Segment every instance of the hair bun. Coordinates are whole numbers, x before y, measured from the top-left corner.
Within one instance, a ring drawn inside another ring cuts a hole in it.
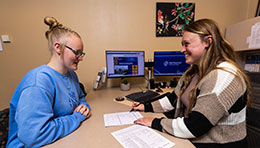
[[[56,27],[62,26],[62,24],[61,24],[53,17],[45,17],[44,19],[44,23],[49,26],[50,31],[51,30]]]
[[[71,33],[75,35],[80,38],[79,34],[76,32],[65,26],[64,26],[60,23],[53,17],[48,17],[48,16],[44,18],[44,23],[49,26],[49,29],[45,32],[45,36],[49,41],[50,37],[51,39],[54,33],[54,36],[62,36],[68,34],[66,33]]]

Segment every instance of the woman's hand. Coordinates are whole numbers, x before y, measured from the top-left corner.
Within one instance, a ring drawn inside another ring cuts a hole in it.
[[[139,102],[133,102],[132,105],[132,109],[133,107],[134,111],[144,111],[144,104],[140,104]]]
[[[152,121],[155,119],[152,117],[145,117],[137,119],[137,120],[133,123],[142,125],[146,126],[151,127],[152,123]]]
[[[82,104],[78,106],[78,108],[77,106],[73,112],[79,112],[85,116],[87,118],[89,118],[91,114],[90,110],[86,105]]]

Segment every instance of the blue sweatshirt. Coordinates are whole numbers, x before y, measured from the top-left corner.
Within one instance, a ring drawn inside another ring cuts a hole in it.
[[[79,85],[79,82],[76,74],[74,71],[70,71],[64,76],[46,65],[41,66],[36,68],[27,73],[16,89],[10,103],[9,130],[7,148],[34,147],[39,147],[53,142],[69,134],[75,130],[85,118],[85,116],[77,112],[72,113],[78,105],[83,104],[90,106],[85,101],[84,95]]]

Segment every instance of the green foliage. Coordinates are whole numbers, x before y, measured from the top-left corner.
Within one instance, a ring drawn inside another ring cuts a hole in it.
[[[121,82],[126,85],[128,84],[128,81],[126,79]]]

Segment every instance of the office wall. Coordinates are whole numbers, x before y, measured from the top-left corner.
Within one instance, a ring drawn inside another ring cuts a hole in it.
[[[249,0],[248,5],[248,12],[247,10],[248,14],[247,18],[249,19],[255,17],[258,3],[259,0]]]
[[[155,38],[155,14],[156,2],[173,2],[175,1],[157,0],[79,0],[74,1],[68,0],[46,0],[42,1],[38,0],[0,0],[0,16],[1,20],[0,27],[0,35],[9,35],[11,39],[11,43],[3,43],[2,45],[4,50],[0,52],[0,67],[1,71],[0,78],[0,109],[5,108],[9,106],[9,102],[15,89],[24,75],[33,68],[47,63],[50,55],[44,34],[48,27],[43,22],[44,16],[53,16],[58,19],[61,23],[72,28],[81,34],[84,44],[85,51],[87,54],[79,66],[78,74],[80,81],[84,83],[87,91],[91,90],[93,81],[96,77],[97,72],[101,70],[105,65],[105,58],[104,51],[108,49],[126,49],[145,50],[145,59],[152,59],[154,50],[180,50],[181,37],[165,37]],[[177,2],[196,2],[195,13],[195,19],[206,18],[216,19],[223,32],[226,27],[230,25],[254,16],[255,9],[253,5],[257,0],[178,0]],[[117,79],[108,81],[109,83],[119,84]],[[137,83],[144,80],[139,78]]]

